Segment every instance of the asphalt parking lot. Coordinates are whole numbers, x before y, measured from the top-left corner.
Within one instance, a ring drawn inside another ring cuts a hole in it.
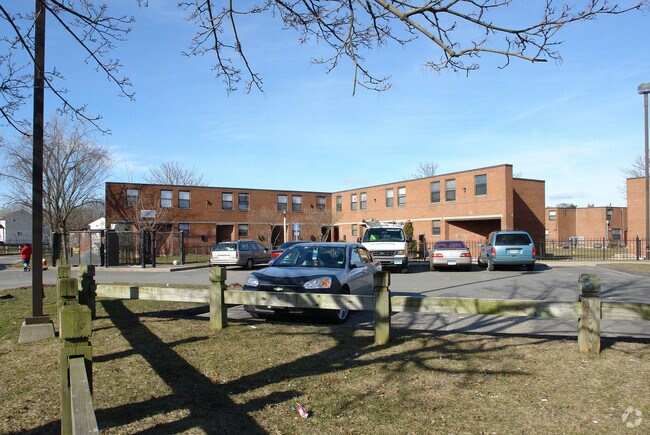
[[[598,274],[602,283],[601,297],[604,301],[642,303],[650,304],[650,277],[608,269],[597,264],[557,264],[538,262],[533,273],[520,269],[499,270],[491,272],[476,266],[469,273],[451,270],[432,272],[424,265],[413,265],[408,274],[392,273],[390,289],[393,294],[412,294],[433,297],[456,297],[502,299],[527,299],[557,301],[574,301],[578,299],[578,277],[582,274]],[[487,316],[412,314],[395,313],[392,320],[395,327],[407,327],[411,329],[447,331],[465,330],[478,332],[565,335],[576,335],[576,321],[557,319],[537,319]],[[157,269],[136,267],[106,268],[97,267],[96,282],[102,283],[160,284],[166,286],[175,286],[184,284],[209,285],[209,272],[208,267],[175,271],[162,267]],[[24,287],[31,285],[31,274],[22,272],[21,268],[11,267],[19,258],[0,257],[0,289]],[[626,336],[650,339],[650,328],[647,322],[609,322],[604,320],[602,327],[603,335]],[[249,271],[240,268],[232,267],[227,269],[227,284],[242,283]],[[371,313],[357,313],[349,320],[361,325],[372,322]],[[229,309],[229,318],[240,319],[249,317],[240,307]],[[51,268],[44,272],[44,284],[55,284],[56,271]]]

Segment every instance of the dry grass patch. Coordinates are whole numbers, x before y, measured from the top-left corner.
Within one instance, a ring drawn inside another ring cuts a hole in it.
[[[206,318],[196,316],[207,308],[189,304],[102,300],[98,305],[98,318],[93,324],[95,408],[102,433],[134,433],[144,431],[163,433],[518,433],[622,433],[629,430],[620,417],[629,406],[640,410],[645,417],[637,431],[646,432],[650,424],[650,350],[647,342],[606,342],[601,357],[587,357],[577,352],[576,340],[455,334],[396,333],[390,346],[374,346],[372,331],[310,323],[234,322],[222,332],[210,332]],[[0,433],[27,431],[58,434],[58,347],[55,340],[18,346],[16,339],[30,299],[25,290],[11,291],[14,298],[0,300],[2,344],[0,362],[5,369],[0,376],[4,405],[0,410]],[[308,419],[300,418],[296,409],[298,403],[312,412]]]

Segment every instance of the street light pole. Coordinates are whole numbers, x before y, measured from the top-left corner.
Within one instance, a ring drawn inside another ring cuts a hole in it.
[[[648,95],[650,92],[650,82],[642,83],[638,86],[638,93],[644,95],[644,112],[645,152],[645,228],[645,235],[646,253],[645,258],[650,260],[650,192],[649,147],[649,137],[648,114]]]

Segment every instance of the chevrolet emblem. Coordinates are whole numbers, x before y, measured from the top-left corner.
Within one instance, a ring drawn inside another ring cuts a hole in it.
[[[281,287],[275,287],[274,290],[277,291],[283,291],[283,288]]]

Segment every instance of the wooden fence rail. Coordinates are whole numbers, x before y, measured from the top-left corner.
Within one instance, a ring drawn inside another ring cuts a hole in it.
[[[577,331],[579,348],[583,352],[599,354],[600,350],[600,319],[633,320],[650,320],[650,304],[600,302],[600,278],[596,275],[581,275],[579,279],[579,300],[571,302],[553,302],[536,300],[488,299],[410,296],[390,296],[390,276],[386,271],[375,275],[375,290],[373,296],[291,293],[227,290],[225,268],[211,268],[210,273],[211,287],[194,289],[165,287],[116,285],[97,285],[97,295],[102,297],[204,303],[210,303],[210,328],[218,330],[227,326],[227,307],[234,305],[261,305],[273,307],[296,307],[330,309],[346,308],[350,310],[375,311],[375,344],[387,344],[390,339],[390,312],[414,312],[444,314],[476,314],[500,316],[515,316],[545,318],[573,318],[579,320]]]

